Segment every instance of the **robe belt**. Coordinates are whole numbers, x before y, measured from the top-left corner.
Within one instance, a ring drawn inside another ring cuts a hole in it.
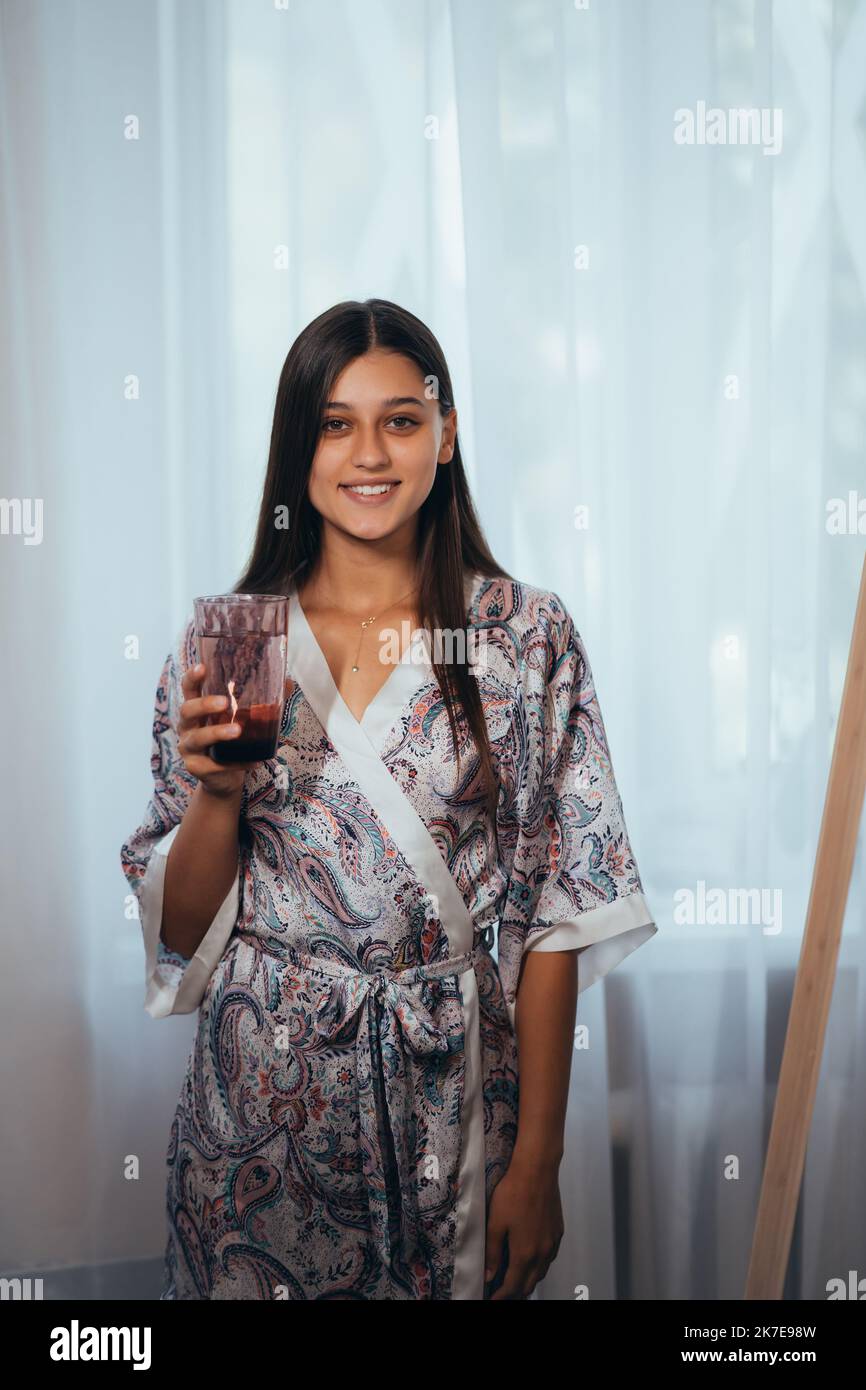
[[[312,1016],[313,1028],[322,1041],[337,1046],[354,1042],[358,1088],[362,1164],[369,1206],[371,1235],[378,1257],[399,1283],[411,1289],[413,1278],[424,1279],[424,1263],[418,1248],[417,1176],[411,1146],[415,1128],[413,1097],[414,1079],[406,1073],[406,1050],[419,1057],[450,1054],[465,1048],[462,1008],[459,1032],[440,1028],[430,1011],[428,982],[459,976],[489,952],[489,934],[481,932],[472,949],[450,958],[394,970],[366,971],[332,959],[308,954],[282,941],[273,953],[306,973],[327,977]],[[244,931],[236,933],[258,949],[271,950],[271,943]],[[436,1155],[435,1134],[431,1136],[430,1153]],[[459,1172],[460,1144],[453,1173]]]

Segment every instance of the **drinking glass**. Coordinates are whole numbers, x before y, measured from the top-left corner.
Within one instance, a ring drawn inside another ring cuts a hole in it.
[[[208,725],[233,722],[240,724],[242,732],[233,739],[217,741],[209,748],[209,755],[218,763],[257,762],[275,757],[282,717],[285,689],[288,613],[288,599],[285,595],[227,594],[199,597],[194,600],[195,630],[198,660],[206,665],[202,696],[225,695],[229,702],[226,710],[207,716]]]

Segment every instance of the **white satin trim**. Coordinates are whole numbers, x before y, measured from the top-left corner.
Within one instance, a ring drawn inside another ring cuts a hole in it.
[[[625,958],[654,935],[658,930],[643,892],[637,891],[612,903],[599,906],[573,918],[554,923],[526,940],[523,951],[524,956],[531,951],[547,952],[577,950],[581,953],[578,965],[578,995],[622,962]],[[506,1000],[509,1016],[516,1031],[516,1000]]]
[[[177,824],[156,843],[140,888],[139,911],[145,951],[146,988],[144,1009],[152,1017],[157,1019],[176,1014],[195,1012],[201,1002],[209,980],[219,961],[231,936],[237,917],[240,889],[240,866],[232,886],[179,981],[175,982],[162,974],[157,959],[157,950],[162,920],[165,875],[168,851],[181,825]]]
[[[397,664],[359,723],[343,700],[294,589],[290,595],[287,667],[349,771],[427,892],[437,900],[437,912],[447,936],[451,953],[458,956],[474,946],[474,925],[466,904],[428,829],[383,762],[376,743],[391,728],[417,688],[429,678],[429,665],[408,663]],[[451,1296],[453,1300],[483,1300],[486,1227],[486,1187],[479,1005],[476,975],[473,969],[458,977],[462,996],[465,1039],[465,1083],[461,1164],[458,1176],[457,1224]],[[471,594],[476,576],[467,578],[466,593]]]

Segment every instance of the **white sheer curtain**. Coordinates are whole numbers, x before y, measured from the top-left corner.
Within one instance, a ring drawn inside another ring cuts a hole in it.
[[[140,930],[128,919],[117,850],[146,803],[152,698],[162,660],[193,594],[231,586],[251,540],[279,369],[295,333],[329,303],[376,294],[406,304],[434,327],[452,366],[474,492],[494,551],[510,571],[555,589],[570,606],[592,659],[629,830],[660,934],[580,1000],[590,1047],[576,1050],[562,1190],[568,1231],[541,1298],[735,1298],[741,1295],[847,653],[864,538],[827,533],[826,503],[862,485],[866,410],[861,349],[866,313],[866,4],[859,0],[588,0],[292,0],[286,8],[240,0],[3,0],[0,4],[0,310],[3,496],[44,501],[42,543],[0,535],[5,699],[3,842],[6,919],[2,1056],[4,1213],[0,1249],[2,1271],[75,1270],[74,1292],[115,1295],[123,1286],[103,1265],[162,1256],[165,1146],[195,1019],[157,1026],[143,1013]],[[857,858],[786,1294],[821,1299],[828,1278],[862,1267],[866,1214],[859,1175],[866,1164],[866,896],[862,851]],[[782,150],[675,142],[674,111],[699,105],[783,111]],[[675,896],[700,884],[726,893],[780,890],[783,929],[678,921]]]

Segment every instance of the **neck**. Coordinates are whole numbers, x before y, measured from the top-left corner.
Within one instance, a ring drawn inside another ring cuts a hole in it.
[[[348,613],[359,613],[363,616],[374,615],[403,598],[408,605],[416,598],[419,581],[415,543],[408,544],[396,537],[380,543],[365,542],[343,535],[329,539],[329,528],[323,528],[323,544],[316,562],[306,579],[299,582],[299,596],[311,605],[328,606],[332,604]]]

